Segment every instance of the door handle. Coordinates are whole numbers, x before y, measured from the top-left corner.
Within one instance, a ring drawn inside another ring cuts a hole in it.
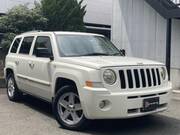
[[[33,64],[30,60],[28,63],[30,67],[30,68],[34,68],[34,62]]]
[[[15,64],[18,65],[19,65],[19,61],[15,61]]]

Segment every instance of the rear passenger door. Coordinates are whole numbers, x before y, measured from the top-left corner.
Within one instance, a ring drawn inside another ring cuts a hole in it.
[[[52,67],[50,57],[51,56],[53,57],[51,42],[51,38],[48,36],[37,36],[36,40],[35,41],[34,47],[31,58],[28,61],[29,65],[28,69],[29,73],[30,84],[29,82],[30,87],[29,92],[33,93],[32,94],[42,98],[46,100],[51,100],[51,69]],[[38,55],[39,50],[41,51],[41,55]]]
[[[6,62],[7,60],[6,65],[8,67],[9,67],[13,68],[15,75],[14,73],[15,77],[14,75],[17,84],[19,88],[19,79],[17,77],[17,71],[18,65],[17,60],[18,56],[17,52],[19,47],[21,43],[22,37],[18,37],[16,38],[15,39],[12,44],[8,54],[6,57]]]
[[[19,50],[18,55],[17,55],[15,63],[16,63],[17,69],[15,70],[17,70],[16,74],[18,79],[18,83],[19,89],[26,91],[28,87],[29,83],[28,85],[29,81],[28,83],[28,60],[30,56],[29,55],[30,51],[34,38],[33,36],[28,36],[30,37],[24,37],[20,47]]]

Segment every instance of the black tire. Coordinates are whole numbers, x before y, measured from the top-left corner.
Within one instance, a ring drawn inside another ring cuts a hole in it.
[[[63,116],[59,116],[62,114],[59,114],[60,110],[58,113],[58,107],[59,109],[58,102],[59,102],[61,97],[66,94],[70,93],[74,93],[74,94],[78,95],[76,87],[68,85],[66,86],[65,86],[61,88],[60,88],[55,97],[53,104],[53,112],[55,117],[57,121],[61,126],[61,127],[66,129],[79,131],[80,130],[84,130],[87,126],[89,122],[85,117],[83,113],[83,110],[82,112],[83,116],[82,116],[80,121],[78,123],[74,124],[67,124],[61,117]],[[71,116],[73,119],[72,115],[73,114],[68,114],[71,115]],[[78,97],[79,99],[79,96]]]
[[[22,95],[22,94],[19,90],[16,83],[13,73],[12,73],[8,75],[7,80],[7,95],[10,101],[14,101],[12,102],[19,101],[21,99]],[[14,86],[14,93],[13,91],[10,95],[9,91],[10,93],[9,86],[10,88],[9,84],[10,86],[10,82],[11,80]]]

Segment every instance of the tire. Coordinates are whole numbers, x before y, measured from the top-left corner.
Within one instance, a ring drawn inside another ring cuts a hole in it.
[[[86,128],[88,123],[88,121],[85,117],[83,113],[83,112],[80,101],[79,96],[77,92],[77,91],[76,87],[68,85],[69,86],[65,86],[61,88],[60,88],[55,97],[53,104],[53,110],[55,117],[57,121],[61,126],[63,128],[71,130],[82,130]]]
[[[14,78],[14,76],[12,73],[8,75],[7,80],[7,95],[10,101],[14,101],[12,102],[19,101],[21,98],[22,94],[19,90],[17,86],[16,82]]]

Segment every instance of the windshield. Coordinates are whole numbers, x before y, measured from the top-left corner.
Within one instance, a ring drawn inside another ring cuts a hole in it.
[[[110,42],[107,38],[99,36],[83,35],[57,35],[57,40],[59,48],[59,49],[61,56],[67,57],[86,56],[106,56],[121,55],[120,51]]]

